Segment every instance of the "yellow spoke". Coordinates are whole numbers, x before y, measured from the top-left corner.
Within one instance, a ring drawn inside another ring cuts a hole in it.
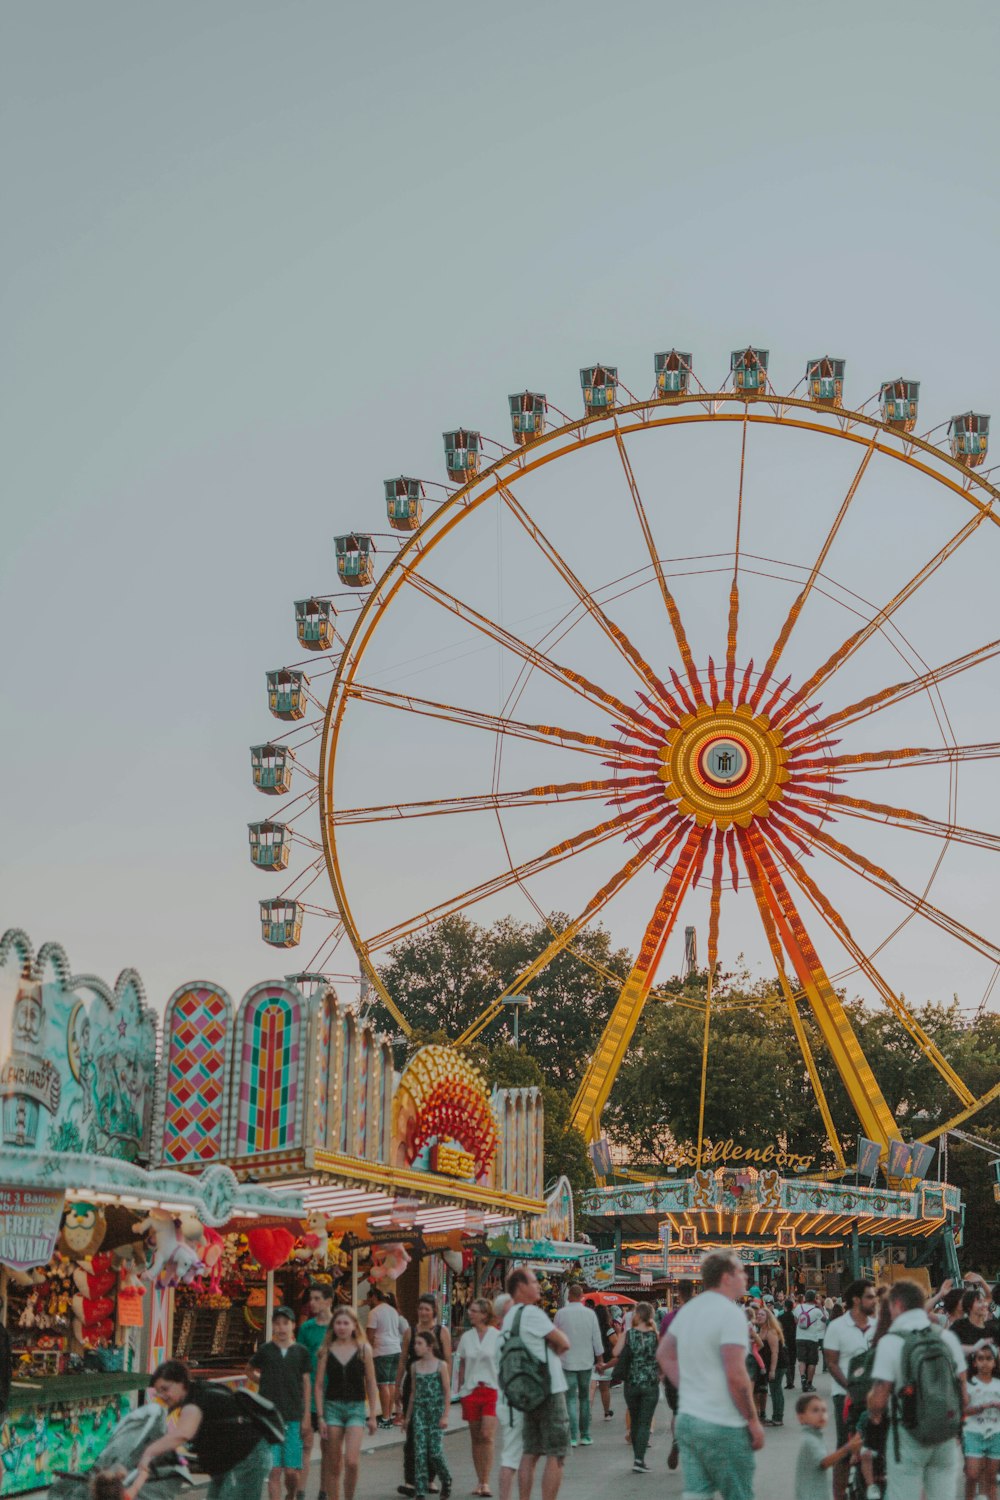
[[[382,931],[366,942],[366,948],[371,951],[393,945],[421,930],[553,866],[609,839],[634,826],[643,826],[639,814],[647,809],[638,809],[620,814],[553,846],[542,854],[517,866],[505,870],[476,886],[394,927]],[[656,800],[663,811],[653,815],[656,820],[669,814],[670,808],[661,797]]]
[[[334,827],[467,812],[498,811],[507,808],[542,806],[554,802],[608,799],[623,787],[646,785],[642,777],[630,777],[624,782],[612,778],[537,786],[524,790],[407,802],[334,810],[329,814],[328,823]]]
[[[935,925],[993,962],[1000,962],[1000,948],[904,886],[887,872],[794,811],[781,812],[773,811],[771,815],[783,828],[790,822],[803,830],[808,842],[819,846],[841,865],[857,873],[909,909],[925,917]],[[788,830],[794,838],[794,830]]]
[[[824,682],[844,665],[891,617],[977,529],[987,512],[978,510],[966,523],[903,587],[879,612],[876,616],[848,638],[808,680],[794,693],[778,716],[777,723],[783,722],[799,705],[807,702]]]
[[[555,933],[552,940],[538,957],[534,959],[455,1041],[457,1046],[467,1045],[477,1038],[501,1013],[507,1000],[522,993],[529,983],[575,940],[578,935],[610,901],[653,857],[663,843],[663,832],[680,820],[672,817],[664,825],[658,835],[641,849],[597,892],[578,917],[559,933]]]
[[[629,721],[644,722],[636,710],[571,668],[556,663],[543,652],[525,642],[439,585],[414,572],[407,575],[407,581],[419,592],[442,606],[532,667],[537,668],[587,701]]]
[[[787,724],[784,738],[786,745],[806,740],[818,739],[835,727],[840,729],[937,685],[1000,654],[1000,640],[994,640],[966,654],[908,680],[895,684],[852,704],[800,729],[793,729],[791,724]]]
[[[818,1105],[826,1133],[837,1164],[842,1169],[846,1168],[843,1150],[799,1008],[798,1001],[803,992],[794,992],[787,975],[781,946],[764,892],[763,876],[751,850],[747,847],[747,872],[776,970],[788,1013]]]
[[[943,839],[1000,851],[1000,835],[930,818],[910,810],[835,793],[816,790],[803,791],[801,795],[808,799],[808,811],[815,814],[823,807],[829,806],[850,817],[916,832]],[[787,794],[784,799],[786,805],[798,803],[798,797]]]
[[[627,978],[573,1102],[570,1121],[591,1141],[598,1139],[600,1132],[600,1116],[645,1004],[666,944],[691,881],[699,854],[709,835],[708,830],[694,827],[688,833],[643,939],[638,956]]]
[[[511,512],[610,641],[634,669],[638,677],[675,716],[679,717],[682,710],[668,690],[628,637],[608,616],[602,607],[592,596],[569,565],[516,498],[507,485],[498,480],[498,491]]]
[[[765,827],[764,834],[789,873],[794,878],[825,922],[873,985],[889,1009],[963,1104],[968,1105],[973,1102],[973,1095],[905,1004],[894,992],[869,958],[855,941],[844,919],[823,894],[796,858],[783,844],[774,829]]]
[[[756,712],[766,687],[773,674],[795,625],[823,567],[827,556],[847,513],[874,452],[878,434],[876,430],[869,444],[802,591],[793,602],[756,687],[750,701],[751,709]]]
[[[618,757],[622,748],[617,741],[555,726],[532,724],[479,711],[360,684],[354,682],[346,692],[349,697],[370,703],[414,713],[537,743],[555,743],[585,753],[603,757],[609,754]]]
[[[958,763],[975,760],[1000,758],[1000,742],[985,742],[966,746],[945,746],[925,748],[903,748],[861,752],[847,752],[836,755],[795,759],[795,768],[812,768],[853,771],[862,771],[890,769],[900,766],[925,766]]]
[[[658,551],[621,433],[616,422],[614,433],[615,441],[650,559],[694,700],[685,702],[685,708],[691,712],[696,705],[705,703],[704,694],[678,607],[666,581]]]

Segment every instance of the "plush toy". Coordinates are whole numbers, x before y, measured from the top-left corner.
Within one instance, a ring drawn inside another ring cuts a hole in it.
[[[393,1243],[374,1247],[372,1255],[372,1264],[368,1274],[371,1281],[378,1284],[384,1281],[396,1281],[403,1273],[410,1262],[411,1257],[402,1243]]]
[[[300,1237],[299,1243],[292,1258],[301,1263],[316,1267],[325,1266],[329,1249],[326,1216],[321,1212],[315,1211],[308,1216],[306,1232]]]
[[[283,1227],[263,1227],[251,1229],[247,1237],[251,1255],[265,1271],[271,1271],[281,1266],[290,1258],[295,1242],[294,1237],[289,1230]]]
[[[152,1209],[147,1218],[136,1225],[139,1232],[153,1236],[152,1259],[144,1274],[146,1280],[161,1287],[175,1286],[192,1273],[195,1267],[201,1264],[198,1256],[188,1244],[179,1239],[175,1220],[172,1214],[159,1209]]]
[[[205,1227],[204,1232],[204,1244],[202,1254],[202,1263],[208,1275],[208,1291],[213,1295],[218,1294],[221,1288],[221,1276],[225,1242],[217,1230]]]
[[[104,1209],[98,1205],[85,1202],[72,1203],[67,1209],[58,1245],[64,1254],[75,1260],[83,1259],[96,1253],[103,1242],[106,1232],[106,1223]]]
[[[78,1343],[85,1346],[90,1346],[110,1339],[114,1330],[113,1316],[115,1308],[114,1299],[104,1297],[91,1300],[77,1294],[71,1300],[71,1309],[73,1317],[73,1334]]]

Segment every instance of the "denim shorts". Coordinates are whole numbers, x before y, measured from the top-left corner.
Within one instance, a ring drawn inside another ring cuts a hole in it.
[[[366,1423],[366,1407],[364,1401],[354,1401],[326,1400],[324,1404],[324,1420],[327,1426],[334,1426],[343,1428],[354,1427],[364,1427]]]
[[[987,1436],[966,1429],[963,1433],[963,1450],[966,1457],[971,1458],[984,1458],[995,1461],[1000,1460],[1000,1433],[994,1433]]]
[[[271,1458],[272,1468],[282,1468],[292,1470],[301,1469],[303,1462],[303,1448],[300,1421],[287,1421],[284,1441],[280,1444],[271,1444]]]

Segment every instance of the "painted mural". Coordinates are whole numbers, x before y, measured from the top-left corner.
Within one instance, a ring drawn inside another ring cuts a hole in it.
[[[142,981],[133,969],[123,969],[113,989],[94,975],[73,976],[64,949],[48,942],[35,955],[27,935],[13,928],[0,939],[0,961],[9,1031],[0,1037],[0,1098],[2,1102],[2,1141],[4,1148],[97,1155],[127,1161],[147,1159],[156,1061],[156,1016],[146,1003]]]

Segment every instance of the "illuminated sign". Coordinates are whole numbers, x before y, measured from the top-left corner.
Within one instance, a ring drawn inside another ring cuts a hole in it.
[[[806,1155],[788,1151],[775,1143],[762,1147],[740,1146],[732,1138],[703,1146],[700,1164],[696,1146],[678,1146],[664,1154],[664,1163],[669,1166],[682,1167],[706,1166],[742,1162],[766,1167],[787,1168],[800,1172],[808,1170],[816,1160],[815,1155]]]
[[[788,1250],[796,1247],[796,1232],[795,1228],[791,1226],[779,1227],[777,1231],[778,1249]]]
[[[435,1173],[461,1179],[474,1178],[476,1169],[476,1160],[472,1154],[453,1144],[444,1144],[439,1142],[431,1147],[429,1156],[430,1170]]]

